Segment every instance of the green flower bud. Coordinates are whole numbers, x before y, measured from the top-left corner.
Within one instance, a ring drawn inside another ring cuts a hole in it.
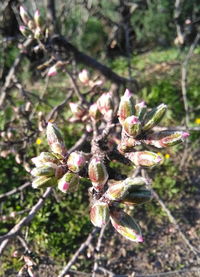
[[[128,178],[123,181],[111,185],[106,192],[105,197],[107,199],[113,201],[120,201],[124,199],[130,192],[133,192],[146,185],[149,182],[144,178],[140,177],[137,177],[133,178]]]
[[[55,176],[55,174],[57,167],[55,164],[52,164],[52,166],[46,166],[38,167],[34,168],[31,172],[31,175],[36,176],[34,177],[39,176],[46,176],[48,177]]]
[[[90,219],[94,226],[101,228],[102,227],[109,221],[109,211],[108,204],[100,201],[96,201],[92,206],[90,210]]]
[[[48,162],[56,164],[59,164],[59,160],[57,156],[56,158],[56,155],[52,153],[48,152],[41,152],[40,155],[31,159],[33,163],[34,163],[36,167],[40,167],[45,165],[44,164]]]
[[[139,189],[132,192],[128,193],[122,201],[123,204],[130,205],[135,205],[142,204],[151,200],[152,198],[152,194],[150,190],[144,189]]]
[[[161,156],[153,152],[147,151],[138,151],[140,152],[136,152],[128,153],[126,154],[127,158],[131,160],[136,166],[151,167],[162,163],[163,159]]]
[[[119,122],[122,124],[126,118],[133,115],[134,113],[134,101],[132,95],[128,89],[127,88],[124,94],[121,98],[121,100],[119,106],[118,112]]]
[[[123,124],[123,128],[125,132],[128,136],[135,137],[140,134],[141,128],[141,123],[138,119],[138,117],[134,116],[129,116],[131,117],[127,117],[124,121]]]
[[[142,239],[141,231],[139,227],[136,223],[132,217],[127,214],[122,210],[120,209],[114,208],[110,210],[111,222],[116,231],[126,238],[127,239],[128,239],[135,242],[143,242],[143,237]]]
[[[141,102],[135,105],[135,115],[140,119],[138,120],[142,121],[146,112],[147,108],[147,106],[146,106],[144,101]]]
[[[182,142],[184,142],[182,141],[190,135],[186,132],[178,131],[165,130],[158,133],[154,133],[147,135],[146,139],[142,142],[148,145],[151,145],[158,148],[163,148],[171,146],[173,146]]]
[[[53,152],[65,156],[67,152],[64,141],[62,135],[60,131],[54,123],[48,122],[46,133],[47,135],[47,140],[50,147]]]
[[[164,104],[162,104],[157,107],[153,109],[149,112],[147,113],[145,117],[144,122],[142,129],[143,131],[147,131],[151,129],[160,122],[164,115],[167,109],[167,106]]]
[[[69,156],[67,161],[67,165],[70,171],[71,169],[71,171],[76,173],[78,172],[84,167],[86,163],[86,159],[84,154],[80,152],[72,152]]]
[[[102,190],[104,186],[108,179],[108,174],[106,168],[104,164],[99,158],[95,157],[93,157],[89,164],[88,170],[88,174],[90,179],[92,182],[93,186],[96,191],[98,191]]]
[[[40,176],[38,177],[37,177],[33,180],[32,185],[32,187],[36,189],[37,188],[42,188],[51,187],[57,184],[57,178],[54,177]]]
[[[76,174],[68,171],[60,180],[59,178],[58,185],[58,189],[64,193],[71,192],[75,191],[77,188],[79,184],[79,176]]]

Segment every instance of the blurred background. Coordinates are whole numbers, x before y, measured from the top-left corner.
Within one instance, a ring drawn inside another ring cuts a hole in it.
[[[29,212],[31,208],[39,199],[41,192],[31,188],[30,170],[33,166],[30,159],[48,148],[45,136],[45,120],[52,111],[54,107],[62,103],[72,86],[64,71],[52,78],[46,78],[45,71],[38,70],[38,66],[45,63],[46,59],[42,51],[21,52],[24,39],[19,30],[20,21],[18,9],[21,4],[32,14],[38,7],[51,32],[63,35],[73,46],[107,66],[121,76],[138,81],[139,87],[136,98],[145,101],[150,108],[165,102],[168,106],[167,114],[161,126],[177,126],[190,132],[190,137],[185,144],[161,151],[165,162],[159,167],[148,171],[153,181],[152,186],[158,197],[144,205],[137,207],[131,212],[140,225],[144,236],[144,243],[140,244],[131,243],[116,233],[110,225],[106,229],[100,253],[102,267],[108,269],[98,276],[200,276],[199,252],[200,234],[200,158],[200,81],[199,77],[200,49],[200,5],[198,0],[177,0],[173,1],[163,0],[64,0],[25,1],[19,0],[0,0],[0,82],[1,88],[0,107],[0,235],[4,235]],[[16,250],[20,253],[24,251],[19,237],[24,239],[34,259],[36,276],[57,276],[59,272],[86,239],[93,227],[89,219],[87,183],[82,183],[79,191],[66,196],[57,191],[51,194],[29,225],[24,227],[16,238],[11,240],[1,256],[0,276],[16,276],[20,269],[24,264],[24,259],[12,256]],[[72,115],[67,104],[54,115],[64,134],[67,147],[72,147],[84,131],[82,124],[71,124],[66,120]],[[91,276],[94,260],[94,247],[93,242],[79,255],[68,276]],[[77,72],[84,68],[88,69],[92,75],[99,76],[95,70],[74,61],[72,56],[70,60],[70,71]],[[109,90],[111,83],[108,79],[105,88]],[[113,166],[118,170],[121,166],[117,164]],[[16,71],[14,75],[9,75],[12,70]],[[120,93],[125,90],[121,86]]]

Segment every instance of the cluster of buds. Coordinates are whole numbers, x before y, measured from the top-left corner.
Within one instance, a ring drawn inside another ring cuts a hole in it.
[[[147,189],[148,182],[145,178],[139,177],[133,178],[128,178],[122,181],[115,181],[111,183],[108,182],[108,188],[105,193],[103,193],[100,199],[95,201],[91,206],[90,213],[90,218],[92,223],[97,227],[103,227],[110,219],[112,224],[116,231],[126,238],[132,241],[138,242],[142,242],[143,240],[140,229],[132,217],[123,211],[123,210],[120,206],[124,205],[133,206],[144,203],[150,200],[152,196],[151,190]],[[106,179],[104,177],[104,182]]]
[[[155,132],[152,130],[162,119],[166,113],[167,107],[165,104],[161,104],[157,107],[147,112],[147,108],[144,102],[134,104],[133,97],[129,90],[126,90],[124,95],[121,98],[118,111],[119,122],[120,122],[122,126],[122,130],[121,141],[118,146],[118,150],[128,158],[132,162],[137,166],[152,167],[156,165],[161,164],[163,159],[161,155],[150,151],[135,151],[134,147],[142,145],[151,146],[158,148],[163,148],[175,145],[182,142],[186,138],[190,135],[187,132],[168,130],[160,132]]]
[[[131,216],[124,211],[124,207],[142,204],[152,199],[152,193],[149,187],[148,180],[142,177],[131,177],[118,181],[109,179],[109,171],[107,165],[106,155],[99,144],[97,154],[93,149],[91,154],[76,151],[69,154],[67,150],[61,133],[55,124],[49,122],[47,128],[47,140],[52,152],[42,152],[39,156],[32,159],[36,167],[31,172],[34,177],[33,184],[33,188],[48,187],[57,185],[58,189],[64,193],[75,190],[79,184],[80,176],[89,177],[92,186],[89,190],[90,194],[90,219],[94,226],[101,228],[110,220],[116,231],[129,240],[136,242],[143,242],[140,228]],[[162,155],[146,150],[135,150],[135,147],[142,146],[161,148],[175,145],[183,141],[189,134],[185,132],[168,130],[154,133],[153,129],[161,120],[166,113],[167,107],[164,103],[149,111],[144,102],[135,104],[133,97],[129,90],[126,90],[120,101],[117,114],[115,111],[113,99],[111,92],[102,93],[96,101],[88,108],[78,103],[69,103],[73,115],[74,121],[81,121],[87,124],[88,120],[97,122],[102,120],[103,124],[109,124],[118,117],[121,126],[120,130],[121,136],[117,147],[119,154],[123,155],[131,161],[135,166],[146,167],[152,167],[161,163],[162,159]],[[79,77],[81,81],[86,84],[89,80],[87,72],[83,72]],[[104,142],[109,144],[109,139]],[[114,144],[117,142],[113,139]]]
[[[23,6],[20,6],[20,11],[19,9],[20,16],[22,20],[23,23],[24,24],[19,27],[22,34],[26,37],[32,37],[39,40],[43,39],[45,37],[45,33],[48,31],[43,27],[42,20],[39,10],[36,10],[33,16],[30,15]]]
[[[55,124],[49,122],[47,128],[47,140],[52,152],[43,152],[38,156],[32,159],[32,161],[36,167],[30,172],[35,178],[32,183],[32,188],[37,188],[52,187],[57,185],[59,190],[65,193],[67,192],[76,190],[78,186],[80,177],[79,178],[79,173],[86,164],[86,159],[85,155],[81,152],[74,151],[69,155],[66,148],[64,142],[62,135],[60,131]]]

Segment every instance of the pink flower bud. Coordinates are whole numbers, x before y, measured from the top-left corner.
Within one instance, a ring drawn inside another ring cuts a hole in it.
[[[52,151],[55,153],[65,156],[67,152],[64,141],[62,135],[60,131],[54,123],[48,122],[47,129],[46,128],[47,140],[49,145]]]
[[[132,137],[136,137],[140,133],[141,129],[141,123],[138,118],[139,117],[134,116],[130,116],[126,118],[123,123],[123,128],[127,135]]]
[[[89,114],[92,119],[96,121],[97,121],[101,118],[101,114],[98,108],[98,107],[97,103],[95,103],[91,105],[89,109]]]
[[[126,155],[135,165],[140,166],[148,167],[152,167],[159,164],[163,161],[163,158],[159,155],[153,152],[147,151],[139,151],[137,152],[127,153]]]
[[[132,95],[128,89],[127,88],[124,94],[121,98],[121,100],[119,106],[118,112],[119,122],[122,124],[126,118],[133,115],[134,113],[134,103]]]
[[[103,93],[97,101],[97,104],[98,108],[103,115],[104,115],[111,110],[113,110],[113,105],[112,96],[110,92],[106,93]]]
[[[76,103],[70,102],[69,105],[72,112],[75,117],[80,118],[86,113],[86,110],[78,103]]]
[[[34,20],[37,27],[41,27],[41,16],[39,10],[36,10],[34,14]]]
[[[105,203],[100,201],[96,201],[92,206],[90,210],[90,219],[94,226],[101,228],[102,227],[109,221],[109,211],[108,204]]]
[[[104,164],[99,158],[95,157],[93,157],[89,164],[88,170],[88,174],[90,179],[92,182],[93,186],[96,191],[98,191],[102,190],[104,186],[108,179],[108,174],[106,168]]]
[[[142,239],[141,231],[139,227],[132,217],[125,213],[123,210],[115,208],[112,208],[110,211],[111,218],[111,222],[116,231],[118,232],[127,239],[128,239],[135,242],[143,242],[143,237]]]
[[[151,145],[158,148],[163,148],[168,147],[181,143],[184,139],[188,137],[190,135],[186,132],[169,130],[165,130],[157,133],[152,133],[146,136],[146,139],[142,142],[148,145]]]
[[[89,81],[89,74],[87,70],[85,69],[83,69],[79,74],[78,76],[80,81],[84,84],[87,85]]]
[[[68,171],[58,182],[58,189],[64,193],[71,192],[76,190],[79,183],[79,176],[76,174]]]
[[[67,165],[69,169],[70,170],[75,173],[77,173],[84,167],[86,163],[86,159],[84,154],[80,152],[72,152],[69,156],[67,161]]]
[[[54,64],[53,66],[49,68],[47,75],[47,76],[51,77],[57,75],[58,71],[57,73],[57,68]]]
[[[20,6],[20,12],[19,12],[21,17],[24,24],[27,25],[29,20],[30,20],[30,17],[27,12],[23,6]]]
[[[19,29],[23,36],[28,37],[31,33],[29,29],[24,26],[19,26]]]
[[[140,121],[143,120],[145,114],[147,109],[147,107],[144,101],[141,102],[135,105],[135,113],[137,117],[138,117]]]

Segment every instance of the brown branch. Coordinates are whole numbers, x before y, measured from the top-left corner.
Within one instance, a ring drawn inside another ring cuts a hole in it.
[[[120,76],[114,72],[108,67],[102,64],[93,58],[81,52],[74,46],[70,43],[63,37],[58,35],[54,35],[50,40],[50,45],[52,46],[57,45],[65,49],[67,54],[69,54],[69,52],[73,55],[76,62],[81,63],[94,69],[98,71],[108,79],[113,82],[119,85],[123,85],[127,87],[129,87],[135,92],[139,91],[138,90],[138,84],[136,80],[134,79],[130,80],[126,78]]]

